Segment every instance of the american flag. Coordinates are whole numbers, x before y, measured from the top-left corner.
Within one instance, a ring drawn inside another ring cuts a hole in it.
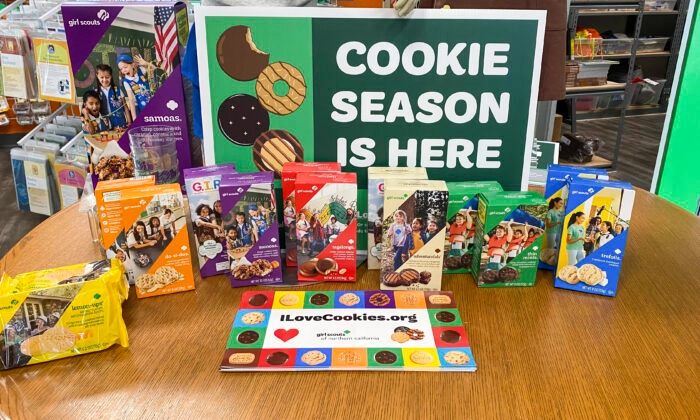
[[[177,55],[178,46],[177,29],[173,7],[154,7],[154,19],[155,39],[156,57],[158,62],[158,66],[168,73],[172,71],[172,64]]]

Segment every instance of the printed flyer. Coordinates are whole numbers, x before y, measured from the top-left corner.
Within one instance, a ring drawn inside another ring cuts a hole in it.
[[[33,38],[35,59],[37,67],[39,88],[39,95],[42,99],[74,104],[76,100],[75,90],[73,84],[73,77],[67,43],[65,40],[46,38],[38,38]]]
[[[226,372],[260,370],[409,370],[452,371],[475,371],[476,367],[464,326],[456,306],[452,292],[436,291],[249,291],[244,294],[234,321],[220,369]]]

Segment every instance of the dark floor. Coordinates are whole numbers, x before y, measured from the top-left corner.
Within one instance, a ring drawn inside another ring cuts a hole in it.
[[[650,188],[656,161],[662,131],[665,118],[665,114],[655,114],[640,116],[626,116],[617,165],[613,174],[614,178],[630,182],[635,186],[646,190]],[[577,133],[587,135],[596,136],[605,142],[597,154],[609,160],[613,160],[615,144],[619,118],[608,118],[577,121]]]
[[[665,116],[665,114],[627,117],[616,172],[612,175],[618,179],[625,180],[640,188],[649,189],[656,160],[657,151]],[[10,150],[7,139],[0,139],[0,212],[3,222],[0,226],[0,257],[5,255],[17,241],[46,218],[46,216],[21,211],[17,209],[10,159]],[[606,142],[597,154],[608,159],[612,159],[618,122],[616,118],[578,121],[578,132],[596,135]]]

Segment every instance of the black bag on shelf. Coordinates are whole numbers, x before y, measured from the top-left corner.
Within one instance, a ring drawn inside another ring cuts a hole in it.
[[[580,134],[564,133],[560,140],[560,157],[564,160],[575,163],[586,163],[591,161],[594,155],[599,149],[602,142],[599,138],[586,136]]]

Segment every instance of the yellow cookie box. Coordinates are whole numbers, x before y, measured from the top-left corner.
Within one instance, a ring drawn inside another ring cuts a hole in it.
[[[104,262],[71,266],[22,274],[12,278],[4,274],[0,286],[0,366],[2,370],[45,362],[102,350],[116,344],[128,347],[128,336],[122,314],[122,303],[128,296],[128,287],[123,264],[117,258]]]

